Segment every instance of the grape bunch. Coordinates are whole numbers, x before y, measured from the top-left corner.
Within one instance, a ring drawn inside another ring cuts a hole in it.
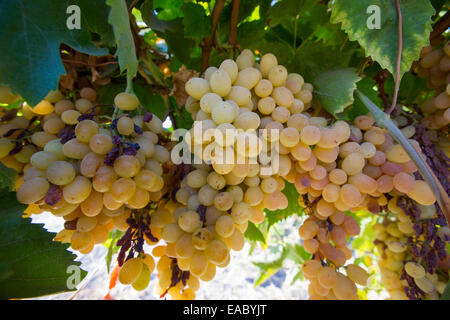
[[[26,213],[39,213],[45,210],[65,220],[64,227],[56,236],[55,240],[70,244],[73,249],[85,254],[89,253],[95,245],[105,242],[114,228],[123,231],[129,231],[132,225],[136,225],[134,237],[157,240],[153,235],[149,223],[154,204],[160,201],[165,191],[168,172],[166,164],[170,158],[169,151],[164,145],[168,138],[164,137],[161,119],[152,114],[136,111],[140,101],[133,95],[125,92],[117,94],[114,100],[116,118],[111,118],[104,115],[100,106],[96,105],[96,91],[87,87],[81,89],[79,98],[74,101],[66,99],[59,91],[51,92],[46,98],[33,108],[25,103],[19,112],[0,127],[0,155],[2,163],[14,169],[19,173],[15,185],[19,202],[29,205]],[[152,256],[143,253],[142,246],[136,245],[139,250],[129,253],[127,262],[135,252],[148,268],[143,271],[142,277],[150,271]],[[142,287],[145,281],[140,278],[136,287]]]
[[[450,276],[450,262],[449,257],[445,250],[445,243],[450,240],[450,230],[446,225],[445,220],[436,205],[422,205],[403,196],[396,196],[389,199],[388,207],[390,214],[386,216],[374,226],[376,233],[375,243],[381,258],[379,262],[381,281],[389,293],[391,298],[396,300],[417,299],[439,299],[445,288]]]
[[[298,131],[287,123],[290,118],[301,113],[311,101],[311,86],[301,89],[305,82],[299,74],[288,74],[284,66],[278,65],[275,55],[269,54],[262,57],[259,66],[250,50],[244,50],[235,61],[230,59],[223,61],[219,67],[208,67],[203,78],[192,78],[185,84],[189,97],[185,105],[195,121],[193,127],[183,136],[188,156],[183,166],[188,169],[185,176],[172,194],[177,207],[171,211],[173,222],[167,219],[162,231],[162,239],[166,241],[165,252],[157,264],[162,264],[157,291],[161,294],[169,293],[172,298],[180,298],[187,291],[190,296],[198,287],[198,280],[209,281],[213,279],[217,268],[226,267],[230,262],[230,250],[240,251],[243,247],[245,233],[249,221],[258,224],[264,220],[264,209],[274,210],[287,208],[287,197],[281,192],[285,185],[283,178],[291,169],[291,159],[285,155],[280,155],[279,166],[270,168],[271,162],[261,158],[262,151],[270,155],[277,150],[278,138],[292,145],[298,143]],[[189,272],[189,277],[185,280],[183,272]],[[198,161],[191,165],[192,159]]]
[[[420,107],[424,115],[422,122],[428,130],[437,130],[450,125],[450,40],[441,47],[434,48],[430,45],[422,48],[420,55],[420,59],[416,64],[415,71],[419,77],[427,79],[427,85],[430,89],[435,90],[435,94],[426,100]]]
[[[423,181],[415,178],[416,167],[402,147],[394,142],[391,136],[381,128],[377,127],[372,116],[369,114],[356,117],[352,126],[340,120],[330,126],[326,126],[326,118],[321,121],[322,125],[305,126],[300,132],[300,136],[315,131],[314,135],[310,134],[310,140],[303,139],[304,144],[312,148],[307,151],[309,157],[298,165],[296,173],[293,177],[297,190],[300,194],[299,204],[310,209],[310,217],[305,220],[299,231],[305,249],[325,265],[343,266],[346,260],[351,259],[351,250],[346,247],[348,237],[359,235],[359,225],[346,211],[356,212],[362,210],[377,214],[386,206],[389,194],[405,195],[424,205],[433,205],[436,200],[428,185]],[[411,138],[416,132],[407,127],[402,131],[418,152],[422,152],[418,142]],[[327,296],[328,291],[319,287],[320,283],[316,282],[313,289],[317,294],[311,296]]]

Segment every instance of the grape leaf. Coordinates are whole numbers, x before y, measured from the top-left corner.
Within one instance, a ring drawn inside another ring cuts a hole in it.
[[[153,0],[146,0],[140,7],[141,14],[142,18],[147,25],[149,27],[155,31],[159,32],[163,32],[169,31],[176,32],[183,29],[182,19],[180,18],[175,19],[167,21],[161,19],[155,14]]]
[[[112,25],[117,49],[116,53],[118,57],[120,69],[121,72],[127,70],[127,78],[130,80],[137,73],[138,65],[134,41],[130,28],[130,23],[128,13],[128,8],[125,0],[106,0],[107,5],[111,6],[111,10],[107,21]]]
[[[265,282],[283,267],[283,264],[286,259],[290,259],[298,265],[300,265],[311,258],[311,254],[307,253],[303,248],[303,247],[297,244],[294,245],[290,244],[286,244],[283,248],[283,250],[280,257],[270,262],[254,262],[253,264],[258,267],[260,272],[258,277],[255,283],[255,287]]]
[[[292,62],[288,67],[293,72],[299,72],[307,82],[312,82],[315,77],[321,73],[325,72],[332,69],[349,67],[352,56],[356,50],[356,44],[347,44],[342,50],[321,42],[312,42],[308,41],[297,48],[295,56]]]
[[[256,49],[260,50],[261,41],[264,37],[265,31],[264,32],[265,24],[262,20],[255,20],[253,21],[247,21],[242,23],[238,26],[237,37],[238,43],[244,48],[248,48],[252,50]],[[250,33],[253,36],[249,37]]]
[[[361,46],[366,50],[366,54],[379,63],[382,68],[387,68],[393,75],[395,72],[398,49],[398,21],[396,7],[394,0],[365,0],[353,1],[350,6],[348,1],[340,0],[335,0],[332,7],[331,23],[342,23],[341,28],[349,35],[349,39],[353,41],[358,41]],[[400,78],[409,70],[412,62],[418,59],[421,48],[429,44],[429,37],[432,27],[432,22],[431,18],[435,12],[430,1],[416,0],[400,0],[400,5],[403,21],[402,25],[403,35],[403,46],[400,71]],[[374,13],[367,14],[367,8],[373,5],[379,6],[380,12],[380,29],[368,28],[369,17]]]
[[[126,87],[126,83],[118,83],[114,82],[109,84],[105,86],[100,87],[98,91],[97,92],[97,97],[98,95],[97,102],[100,104],[113,104],[114,100],[114,97],[119,93],[125,91]]]
[[[154,8],[157,12],[158,18],[162,20],[172,20],[176,18],[183,17],[183,9],[182,11],[183,0],[154,0]]]
[[[344,68],[324,72],[318,75],[313,81],[314,86],[315,88],[314,93],[318,98],[323,107],[332,115],[343,112],[345,108],[354,102],[353,94],[357,87],[356,84],[361,79],[352,68]]]
[[[366,114],[369,112],[365,105],[362,103],[358,97],[354,97],[354,103],[350,106],[345,109],[344,112],[336,114],[336,118],[348,121],[353,121],[357,116]],[[370,97],[370,99],[380,106],[382,105],[382,100],[378,96],[378,91],[374,88],[377,82],[367,77],[357,82],[357,89],[361,91],[365,94]]]
[[[18,99],[18,100],[9,104],[5,106],[2,107],[6,109],[8,110],[13,109],[17,109],[21,108],[24,101],[23,99]]]
[[[299,214],[303,213],[303,208],[298,204],[298,200],[299,194],[293,184],[285,181],[285,187],[282,192],[285,194],[288,200],[288,205],[286,209],[280,210],[271,211],[266,209],[265,212],[268,223],[268,228],[280,221],[294,214]]]
[[[440,300],[450,300],[450,280],[447,284],[447,285],[445,289],[440,298]]]
[[[263,243],[264,245],[266,242],[266,240],[263,234],[255,224],[249,221],[247,229],[244,234],[245,238],[246,238],[251,241],[258,241]]]
[[[0,299],[21,298],[26,298],[67,291],[72,291],[68,288],[69,278],[68,267],[73,266],[79,268],[81,262],[75,262],[76,255],[67,251],[68,245],[52,241],[55,234],[47,231],[39,224],[32,224],[30,218],[21,218],[26,206],[17,202],[15,192],[2,191],[2,206],[0,217],[0,288]],[[88,274],[80,268],[80,281]]]
[[[36,0],[24,2],[18,0],[0,1],[0,20],[2,24],[0,31],[0,77],[0,83],[8,84],[14,93],[18,93],[33,106],[40,102],[50,91],[57,88],[60,75],[66,74],[59,55],[59,46],[63,43],[83,53],[97,56],[108,54],[107,50],[96,47],[92,42],[88,30],[94,25],[85,19],[81,19],[81,29],[69,30],[66,24],[66,19],[70,16],[66,12],[68,6],[75,3],[69,0],[57,1]],[[75,2],[80,6],[81,12],[85,12],[85,1]],[[102,19],[101,13],[97,17],[99,23]],[[96,30],[100,32],[97,24]]]
[[[110,47],[114,46],[114,36],[113,32],[112,27],[108,22],[108,18],[109,8],[106,4],[105,0],[96,1],[88,0],[75,0],[67,2],[71,4],[75,3],[79,5],[82,12],[81,18],[85,20],[89,30],[98,34],[101,38],[102,42],[106,45]]]
[[[405,73],[400,84],[398,95],[398,100],[407,105],[414,103],[419,97],[420,99],[423,92],[424,88],[427,88],[427,80],[416,76],[410,71],[410,72]],[[387,94],[393,95],[395,84],[393,77],[388,77],[384,83],[384,87]],[[370,97],[368,97],[378,105],[380,105]],[[366,95],[368,94],[363,91]]]
[[[258,267],[259,271],[259,275],[254,284],[255,287],[265,282],[279,270],[282,268],[284,260],[285,260],[289,253],[289,249],[286,247],[284,247],[280,257],[273,261],[269,262],[253,262],[254,265]]]
[[[117,229],[115,229],[109,233],[109,237],[108,239],[103,245],[107,247],[108,251],[106,257],[105,256],[107,269],[108,274],[110,273],[111,263],[113,254],[117,253],[120,249],[121,247],[117,245],[117,240],[118,240],[125,234],[124,232]]]
[[[184,28],[184,33],[188,38],[197,39],[201,39],[210,35],[211,34],[212,24],[211,16],[206,16],[203,6],[193,3],[183,3],[182,9],[184,16],[183,20]]]
[[[14,170],[5,166],[3,163],[0,163],[0,189],[7,189],[12,191],[14,186],[14,182],[17,175],[17,172]]]
[[[138,98],[140,103],[145,109],[154,114],[164,122],[164,118],[167,108],[165,102],[161,95],[157,93],[154,93],[151,87],[142,85],[135,84],[134,89],[135,93]]]
[[[177,32],[167,31],[165,34],[165,39],[168,46],[169,51],[173,53],[182,63],[187,64],[189,63],[191,58],[190,53],[191,48],[193,48],[195,44],[194,40],[185,38],[183,32]]]
[[[301,14],[317,4],[317,0],[283,0],[281,1],[277,1],[268,11],[269,26],[273,27],[279,24],[281,24],[287,19],[293,18]]]

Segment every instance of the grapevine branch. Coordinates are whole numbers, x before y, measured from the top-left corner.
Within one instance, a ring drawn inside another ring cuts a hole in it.
[[[91,64],[86,62],[73,60],[67,59],[61,59],[62,62],[72,64],[79,64],[84,65],[90,67],[96,67],[103,66],[111,64],[118,64],[118,61],[109,61],[102,63]]]
[[[212,14],[213,26],[211,36],[204,38],[200,46],[202,49],[202,72],[204,72],[209,64],[209,60],[216,32],[221,14],[225,4],[226,0],[217,0],[214,7]]]
[[[390,114],[391,114],[395,107],[397,103],[398,94],[400,81],[400,69],[401,65],[402,45],[403,40],[402,33],[402,17],[401,10],[399,2],[399,0],[396,0],[396,4],[398,19],[398,51],[396,64],[395,85],[394,91],[394,95],[390,109],[385,113]]]
[[[399,129],[393,122],[387,114],[382,112],[368,97],[358,90],[356,90],[356,94],[373,115],[377,123],[381,126],[387,129],[397,142],[400,143],[413,161],[424,179],[430,187],[438,202],[443,212],[448,224],[450,223],[450,199],[439,181],[423,158],[414,148]]]
[[[450,27],[450,11],[446,11],[448,12],[436,22],[434,26],[433,30],[430,34],[430,41],[434,40],[436,38],[440,35]]]
[[[239,19],[239,13],[241,0],[233,0],[232,5],[232,10],[230,22],[230,27],[229,31],[228,44],[232,46],[232,48],[236,48],[240,49],[238,44],[237,41],[237,27]]]

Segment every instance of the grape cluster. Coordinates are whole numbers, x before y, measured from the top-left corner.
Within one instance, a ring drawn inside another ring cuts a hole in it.
[[[389,195],[405,195],[424,205],[432,205],[436,200],[428,185],[423,180],[416,180],[414,173],[418,170],[402,147],[394,142],[391,136],[375,125],[373,117],[370,114],[356,117],[352,126],[339,120],[327,128],[325,119],[321,120],[322,125],[306,126],[300,132],[301,137],[307,127],[309,132],[316,131],[315,136],[309,141],[304,140],[305,145],[310,146],[309,157],[298,165],[294,181],[298,192],[302,195],[299,199],[300,204],[311,209],[311,217],[305,220],[299,231],[305,249],[325,265],[330,263],[336,266],[342,266],[351,256],[351,250],[346,247],[347,237],[359,235],[359,225],[346,211],[356,211],[363,210],[378,214],[387,203]],[[326,296],[328,291],[318,287],[317,281],[314,287],[317,294]],[[415,133],[406,127],[403,132],[407,138],[411,138]],[[417,151],[421,152],[419,145],[415,140],[409,139]]]
[[[436,92],[433,96],[427,99],[420,107],[425,116],[422,121],[426,128],[432,130],[440,129],[450,124],[450,40],[441,47],[434,48],[430,45],[422,48],[420,55],[420,59],[416,64],[416,71],[418,76],[422,78],[426,78],[428,87]]]
[[[249,221],[260,224],[264,219],[264,209],[276,210],[287,208],[287,198],[281,191],[285,186],[283,178],[291,169],[291,159],[285,154],[280,156],[280,165],[268,172],[263,172],[271,163],[260,158],[261,152],[276,152],[278,138],[287,144],[294,145],[298,142],[298,131],[290,125],[289,120],[302,112],[311,101],[311,86],[305,85],[302,77],[297,74],[288,74],[284,66],[279,65],[275,56],[270,53],[262,57],[259,65],[255,63],[252,51],[244,50],[235,61],[230,59],[223,61],[219,67],[208,67],[203,78],[191,78],[186,84],[186,90],[189,95],[186,107],[195,121],[194,127],[185,134],[184,138],[189,154],[199,161],[194,163],[173,193],[173,199],[177,205],[171,214],[174,222],[165,224],[162,231],[162,237],[167,243],[165,254],[158,261],[167,268],[162,268],[158,289],[161,294],[167,292],[174,298],[180,298],[184,293],[183,289],[186,284],[194,292],[198,287],[198,279],[205,281],[213,280],[217,267],[226,267],[230,261],[230,250],[240,251],[243,247],[245,233]],[[182,272],[189,271],[189,278],[183,282]],[[267,129],[259,136],[258,129]],[[180,282],[172,281],[179,274]]]
[[[64,228],[56,235],[55,240],[70,244],[73,249],[85,254],[89,253],[95,245],[105,242],[114,228],[123,231],[129,230],[132,224],[147,222],[152,211],[151,205],[158,202],[163,196],[166,176],[163,165],[170,160],[169,150],[161,143],[159,135],[163,133],[162,122],[157,116],[148,113],[142,114],[135,111],[139,104],[137,97],[125,92],[117,94],[114,100],[116,118],[112,119],[102,114],[100,106],[96,105],[96,91],[91,88],[83,88],[79,93],[80,97],[74,101],[66,99],[59,91],[51,92],[46,98],[33,108],[25,103],[17,114],[0,126],[0,157],[3,164],[14,169],[19,173],[15,185],[19,202],[29,205],[27,213],[37,213],[47,211],[65,220]],[[141,248],[138,259],[144,261],[143,273],[136,287],[142,287],[148,274],[152,257],[143,253]],[[146,229],[133,228],[141,232],[141,237],[151,233],[151,227]],[[128,255],[127,265],[133,264],[128,262],[132,255]],[[122,271],[120,279],[126,278]]]
[[[445,221],[437,206],[433,205],[425,206],[401,196],[395,196],[389,200],[388,207],[390,213],[374,226],[376,233],[375,243],[379,251],[381,258],[379,262],[381,281],[389,293],[391,298],[396,300],[417,299],[439,299],[445,288],[450,276],[450,268],[448,256],[445,250],[445,242],[450,241],[450,229],[445,225]]]

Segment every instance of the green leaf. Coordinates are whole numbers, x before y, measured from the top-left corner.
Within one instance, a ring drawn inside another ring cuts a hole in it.
[[[253,262],[254,265],[259,268],[259,275],[256,280],[254,285],[255,287],[259,285],[260,285],[266,281],[280,269],[282,268],[284,260],[285,260],[288,255],[289,252],[287,248],[283,248],[283,250],[280,256],[280,257],[273,261],[269,262]]]
[[[185,38],[183,33],[168,31],[165,34],[165,39],[168,46],[168,50],[174,54],[183,64],[188,64],[190,60],[190,52],[191,48],[193,48],[195,44],[194,40]]]
[[[283,264],[286,259],[290,259],[298,265],[300,265],[311,258],[311,254],[307,253],[302,246],[296,245],[288,244],[283,247],[280,257],[270,262],[254,262],[253,264],[258,267],[260,272],[258,277],[255,283],[255,287],[265,282],[279,270],[283,267]]]
[[[262,244],[266,244],[266,240],[263,234],[255,224],[249,221],[247,229],[244,234],[245,238],[246,238],[251,241],[258,241],[264,243]]]
[[[290,216],[295,214],[299,215],[303,213],[303,208],[298,204],[298,200],[299,194],[296,189],[294,185],[288,182],[285,182],[285,187],[282,192],[285,194],[288,200],[288,206],[286,209],[280,210],[271,211],[266,209],[265,211],[266,215],[266,218],[268,222],[268,228],[269,228],[278,222],[285,219]]]
[[[238,42],[243,48],[247,48],[252,50],[256,49],[261,50],[260,45],[261,47],[261,41],[264,37],[265,31],[265,25],[264,21],[260,20],[256,20],[252,21],[244,22],[238,26],[237,37]]]
[[[361,252],[370,251],[373,249],[373,243],[376,238],[376,232],[374,228],[377,218],[378,217],[370,213],[364,213],[368,215],[368,218],[364,219],[364,224],[358,222],[362,229],[360,233],[357,237],[353,239],[351,245],[353,250]],[[363,259],[366,257],[362,257]]]
[[[183,22],[184,26],[184,34],[189,38],[197,39],[201,39],[210,35],[211,34],[212,24],[211,16],[206,16],[203,6],[193,3],[183,3],[182,10],[184,14]]]
[[[290,45],[286,42],[275,39],[272,39],[275,41],[263,41],[260,45],[258,49],[261,53],[261,54],[272,53],[277,57],[279,64],[285,65],[289,65],[290,61],[294,58],[295,52]]]
[[[179,109],[174,111],[173,114],[175,122],[174,127],[179,129],[182,128],[189,130],[192,126],[194,121],[193,120],[191,114],[187,112],[185,108],[181,108]],[[171,103],[171,104],[176,106],[176,101],[172,98],[174,97],[170,97]]]
[[[423,91],[428,89],[427,86],[427,80],[416,76],[412,72],[408,72],[403,75],[398,94],[398,101],[404,103],[402,104],[410,105],[415,102],[419,102],[417,100],[423,92]],[[388,77],[384,83],[384,87],[387,94],[393,95],[395,83],[393,77]],[[382,105],[375,101],[370,96],[368,97],[378,105]]]
[[[23,99],[20,99],[16,101],[5,106],[3,107],[8,110],[13,109],[17,109],[21,108],[22,105],[24,101]]]
[[[315,77],[321,73],[337,68],[344,68],[349,66],[351,58],[356,49],[356,45],[348,45],[342,49],[336,48],[322,42],[307,42],[304,44],[297,48],[294,60],[290,66],[289,64],[289,70],[294,70],[291,72],[299,72],[304,77],[306,82],[312,82]]]
[[[354,103],[350,106],[345,109],[344,112],[336,114],[336,118],[348,121],[353,121],[357,116],[366,114],[369,112],[365,105],[361,101],[358,97],[355,97]],[[359,90],[369,97],[373,101],[378,105],[382,105],[382,100],[378,96],[378,91],[376,88],[376,82],[370,78],[366,77],[361,80],[357,83],[357,89]]]
[[[183,0],[154,0],[154,8],[157,12],[157,17],[163,20],[171,20],[176,18],[183,17],[183,9],[182,11]]]
[[[120,69],[121,72],[127,71],[127,79],[130,81],[138,71],[138,61],[136,55],[134,40],[130,28],[130,24],[127,5],[125,0],[106,0],[107,5],[111,6],[111,10],[107,21],[112,25],[117,49],[116,53],[118,57]]]
[[[108,274],[110,273],[111,263],[113,254],[117,253],[121,247],[116,245],[118,239],[119,240],[124,234],[124,232],[117,229],[115,229],[109,233],[109,237],[107,241],[103,244],[108,248],[108,251],[106,257],[105,256],[107,269]]]
[[[164,122],[164,119],[167,108],[163,98],[160,94],[154,92],[151,86],[145,85],[141,85],[135,84],[134,89],[135,93],[138,98],[140,103],[145,109],[154,114]]]
[[[387,68],[393,75],[395,72],[398,49],[398,20],[396,6],[394,0],[365,0],[353,1],[350,5],[348,1],[340,0],[336,0],[332,6],[331,23],[342,23],[341,28],[349,35],[349,39],[353,41],[358,41],[361,46],[366,50],[366,54],[379,63],[382,68]],[[429,37],[432,27],[432,22],[431,18],[435,12],[430,1],[416,0],[400,0],[400,5],[403,21],[402,25],[403,37],[403,46],[400,71],[400,77],[409,70],[412,62],[418,59],[421,48],[429,44]],[[370,5],[375,5],[379,7],[380,11],[380,29],[369,29],[368,24],[373,14],[366,13],[367,9]]]
[[[292,285],[296,282],[295,281],[299,280],[300,281],[304,281],[305,279],[303,275],[303,273],[301,269],[299,267],[299,270],[292,279],[291,281],[291,285]]]
[[[81,18],[85,20],[89,30],[98,34],[101,38],[102,42],[106,45],[110,47],[114,46],[114,37],[113,30],[107,19],[108,19],[109,8],[106,4],[105,0],[100,0],[95,1],[89,0],[75,0],[67,2],[72,3],[76,3],[80,6],[82,14],[81,13]]]
[[[126,83],[111,83],[107,85],[100,87],[100,88],[97,93],[98,96],[97,101],[100,104],[113,104],[114,100],[114,97],[119,93],[125,91],[126,87]]]
[[[26,206],[17,202],[15,192],[3,192],[2,194],[2,211],[0,215],[0,287],[0,299],[21,298],[27,298],[66,291],[70,291],[67,286],[71,273],[67,273],[69,266],[79,267],[81,263],[73,261],[77,256],[67,251],[68,245],[52,241],[55,234],[47,231],[39,224],[31,224],[31,218],[21,218]],[[86,276],[86,272],[80,269],[80,281]]]
[[[4,190],[5,189],[12,191],[14,190],[14,182],[17,175],[17,172],[14,170],[5,166],[3,163],[0,163],[0,189]]]
[[[69,5],[74,4],[74,0],[52,1],[43,0],[25,1],[11,0],[0,2],[0,20],[2,24],[0,31],[0,77],[0,83],[8,84],[14,93],[20,94],[29,104],[33,106],[40,102],[51,90],[57,89],[59,78],[65,71],[59,55],[59,46],[63,43],[82,53],[93,55],[106,55],[109,51],[97,47],[92,43],[89,32],[89,27],[93,25],[85,19],[81,19],[81,29],[68,30],[65,20],[70,16],[66,12]],[[82,12],[86,10],[84,1],[78,3]],[[98,19],[100,22],[102,13],[98,13]]]
[[[307,10],[316,4],[318,0],[283,0],[281,1],[277,1],[274,6],[273,6],[268,10],[268,14],[269,24],[272,27],[283,23],[285,19],[289,18],[293,18]]]
[[[446,287],[443,293],[440,298],[440,300],[450,300],[450,282],[448,282]]]
[[[153,0],[146,0],[140,7],[142,18],[147,25],[149,27],[155,31],[160,32],[164,32],[168,31],[177,32],[183,29],[182,19],[180,18],[175,19],[168,21],[161,20],[154,12],[153,8],[154,8]]]
[[[343,69],[338,69],[322,73],[315,78],[313,82],[315,88],[314,92],[322,105],[330,114],[335,115],[344,111],[345,108],[354,102],[353,94],[357,87],[356,84],[361,79],[352,68],[345,68]]]
[[[293,245],[289,245],[288,248],[288,255],[287,257],[299,265],[304,263],[305,261],[310,260],[312,256],[310,253],[306,252],[302,245],[301,246],[297,244]]]

